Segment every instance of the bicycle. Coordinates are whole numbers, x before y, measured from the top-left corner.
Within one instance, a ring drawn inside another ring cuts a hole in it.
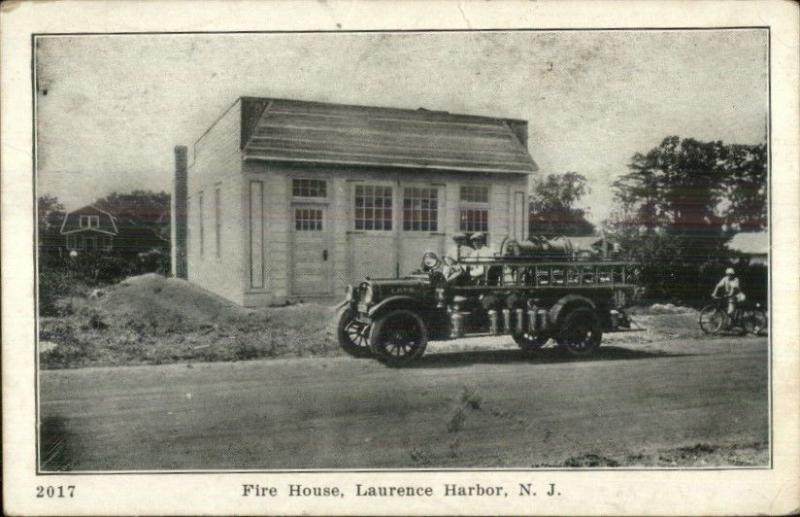
[[[759,303],[743,303],[737,305],[732,315],[727,313],[727,298],[723,297],[706,306],[700,311],[699,320],[699,325],[704,332],[712,335],[717,334],[724,330],[740,329],[740,336],[749,333],[755,335],[766,335],[768,330],[768,322],[766,313]]]

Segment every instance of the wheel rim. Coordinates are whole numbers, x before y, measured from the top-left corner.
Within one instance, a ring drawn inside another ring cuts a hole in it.
[[[716,307],[707,308],[702,310],[700,317],[700,325],[703,330],[709,333],[716,333],[723,327],[727,319],[726,313],[722,310]]]
[[[415,321],[408,318],[394,318],[387,323],[380,341],[380,347],[390,356],[396,358],[403,358],[412,354],[420,346],[420,334]]]
[[[527,350],[532,350],[540,348],[546,344],[549,338],[528,333],[523,334],[514,336],[515,340],[520,347]]]
[[[573,325],[565,329],[562,335],[564,344],[576,351],[583,351],[592,348],[594,345],[594,330],[590,324],[584,321]]]
[[[747,315],[747,316],[744,320],[744,324],[746,331],[756,335],[762,335],[766,330],[767,325],[766,320],[766,315],[759,310]]]
[[[725,321],[725,317],[722,311],[715,311],[711,316],[709,320],[712,329],[719,330],[723,326]]]
[[[367,325],[365,325],[353,320],[348,323],[345,327],[345,334],[350,342],[354,347],[368,349]]]

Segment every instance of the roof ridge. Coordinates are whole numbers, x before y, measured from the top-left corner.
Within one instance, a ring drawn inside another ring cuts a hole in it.
[[[274,104],[275,102],[299,105],[305,105],[325,107],[348,108],[404,113],[416,113],[436,115],[445,115],[455,117],[463,117],[499,121],[510,121],[527,123],[527,120],[508,117],[500,117],[484,115],[478,115],[466,113],[451,112],[446,110],[435,110],[422,106],[415,108],[407,108],[384,106],[322,101],[273,97],[249,96],[241,96],[239,100],[258,101],[266,101]]]

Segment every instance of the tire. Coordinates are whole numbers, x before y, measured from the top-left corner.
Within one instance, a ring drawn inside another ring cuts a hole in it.
[[[743,325],[746,331],[754,335],[763,336],[768,334],[768,322],[766,313],[760,309],[747,310],[743,318]]]
[[[574,357],[585,357],[594,353],[602,341],[602,330],[599,318],[591,308],[580,307],[572,310],[565,316],[557,334],[556,340],[562,349]]]
[[[424,322],[417,314],[408,310],[401,309],[388,312],[374,323],[371,330],[369,343],[373,354],[380,361],[389,366],[404,366],[421,357],[424,353],[427,345],[428,335]]]
[[[337,320],[337,339],[340,346],[348,355],[358,358],[371,357],[371,350],[369,346],[369,329],[367,325],[360,323],[355,320],[353,309],[346,307],[339,312]]]
[[[526,333],[521,335],[517,334],[512,336],[514,340],[521,350],[528,352],[533,352],[538,350],[544,346],[549,340],[549,336],[543,335],[533,335]]]
[[[716,304],[712,304],[703,308],[700,313],[698,322],[702,330],[707,334],[716,334],[724,327],[728,320],[728,316],[726,312]]]

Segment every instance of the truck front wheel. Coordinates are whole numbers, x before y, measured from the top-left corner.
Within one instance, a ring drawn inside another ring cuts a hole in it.
[[[564,319],[557,334],[556,341],[563,349],[571,355],[581,357],[591,355],[600,345],[602,338],[602,331],[599,319],[593,310],[589,308],[582,307],[574,309],[567,314]]]
[[[420,357],[424,354],[427,343],[427,330],[423,321],[418,315],[408,310],[401,309],[391,311],[382,316],[373,324],[370,334],[370,346],[376,358],[380,361],[390,366],[403,366]]]
[[[337,320],[337,339],[340,346],[346,353],[354,357],[362,358],[371,356],[371,352],[368,342],[369,329],[367,325],[356,320],[353,310],[349,307],[345,307],[339,312]]]

